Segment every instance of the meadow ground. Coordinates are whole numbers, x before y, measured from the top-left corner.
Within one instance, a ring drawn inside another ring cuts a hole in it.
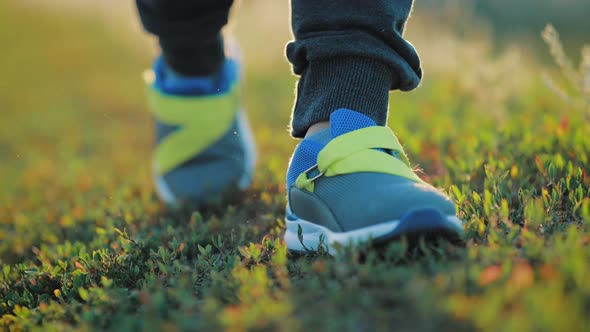
[[[392,93],[390,123],[413,162],[424,170],[424,177],[453,197],[464,223],[466,246],[423,247],[420,254],[408,251],[404,242],[391,244],[378,254],[374,249],[344,250],[335,258],[323,255],[289,256],[280,240],[285,202],[284,172],[295,141],[286,135],[295,79],[282,55],[288,37],[286,4],[272,0],[243,3],[234,29],[245,51],[245,104],[252,119],[261,154],[254,186],[239,204],[211,211],[171,211],[157,201],[150,179],[151,122],[144,103],[140,72],[151,64],[148,38],[140,34],[130,8],[111,0],[96,8],[43,6],[33,1],[0,2],[0,112],[0,330],[116,330],[348,331],[590,331],[590,178],[589,174],[590,122],[581,104],[565,102],[543,84],[541,71],[553,72],[534,63],[535,56],[510,49],[495,53],[484,37],[458,39],[449,31],[429,27],[427,16],[417,12],[409,27],[409,37],[421,52],[427,75],[421,87],[412,93]]]

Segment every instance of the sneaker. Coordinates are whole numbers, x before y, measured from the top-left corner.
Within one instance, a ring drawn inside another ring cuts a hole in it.
[[[153,156],[153,176],[158,195],[168,204],[177,206],[183,204],[200,205],[222,201],[226,194],[245,190],[251,185],[256,156],[254,140],[244,112],[240,109],[238,67],[237,63],[230,59],[226,60],[219,73],[207,77],[189,78],[175,76],[160,57],[155,62],[152,70],[145,74],[149,107],[155,119],[156,143]]]
[[[335,254],[337,245],[355,245],[368,241],[374,244],[381,244],[404,237],[411,239],[441,237],[454,241],[459,240],[462,233],[462,222],[457,218],[454,204],[442,193],[419,178],[412,169],[398,140],[389,127],[377,126],[373,120],[362,114],[351,110],[341,109],[331,114],[330,127],[302,140],[295,150],[288,169],[287,178],[288,202],[286,212],[286,225],[285,242],[290,251],[301,252],[316,250],[322,245],[331,254]]]

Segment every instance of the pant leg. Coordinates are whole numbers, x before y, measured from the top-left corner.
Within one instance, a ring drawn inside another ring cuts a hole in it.
[[[302,137],[312,123],[328,120],[331,112],[341,108],[348,108],[366,114],[379,124],[384,125],[387,119],[389,89],[412,90],[419,84],[422,75],[419,58],[412,45],[403,38],[402,34],[412,7],[412,0],[291,0],[292,29],[295,39],[287,45],[287,56],[293,67],[293,71],[300,76],[291,127],[293,136]]]
[[[145,29],[158,37],[164,59],[166,63],[179,73],[187,75],[206,75],[216,72],[224,61],[224,52],[222,36],[220,32],[222,27],[227,23],[232,0],[136,0],[137,6],[142,23]]]

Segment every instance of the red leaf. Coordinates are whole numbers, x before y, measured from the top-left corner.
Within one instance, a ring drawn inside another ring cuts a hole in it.
[[[496,281],[497,280],[502,276],[502,270],[501,266],[497,265],[493,265],[495,266],[489,266],[485,268],[482,272],[479,277],[478,282],[480,286],[485,286]]]

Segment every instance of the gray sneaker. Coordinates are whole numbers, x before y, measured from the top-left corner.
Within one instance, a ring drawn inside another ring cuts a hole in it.
[[[145,75],[148,88],[148,102],[155,119],[156,139],[153,161],[153,174],[157,192],[163,201],[171,205],[178,205],[186,203],[201,205],[220,201],[230,193],[247,189],[251,183],[256,159],[256,151],[253,136],[244,112],[240,110],[238,70],[237,64],[231,59],[226,60],[220,72],[209,77],[180,79],[169,77],[166,66],[161,58],[156,61],[152,70]]]
[[[316,250],[322,243],[330,254],[335,254],[337,245],[353,245],[369,241],[373,244],[380,244],[405,237],[411,240],[423,237],[427,239],[442,237],[451,240],[459,240],[462,233],[462,222],[457,218],[454,204],[443,193],[421,180],[412,170],[400,144],[389,128],[378,126],[369,118],[360,113],[342,109],[331,114],[330,127],[301,141],[295,151],[290,163],[287,178],[288,204],[287,203],[285,241],[289,250],[297,252]]]

